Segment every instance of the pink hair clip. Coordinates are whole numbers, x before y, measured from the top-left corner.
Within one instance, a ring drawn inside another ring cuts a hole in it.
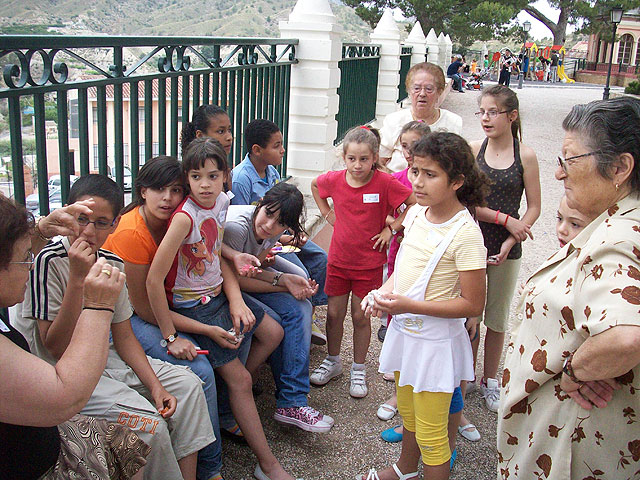
[[[370,128],[368,126],[364,125],[362,126],[360,126],[360,128],[365,129],[370,131]]]

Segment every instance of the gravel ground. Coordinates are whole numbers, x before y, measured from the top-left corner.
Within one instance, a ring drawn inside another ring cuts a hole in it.
[[[312,388],[309,398],[310,405],[334,417],[336,424],[328,434],[312,434],[276,423],[272,418],[275,406],[273,381],[268,368],[264,369],[259,381],[264,391],[256,400],[268,441],[275,455],[289,472],[306,480],[334,480],[353,479],[357,473],[366,473],[369,467],[383,468],[397,459],[400,451],[400,444],[387,444],[378,437],[381,431],[400,422],[399,416],[388,422],[379,421],[375,413],[378,407],[393,391],[392,383],[385,382],[377,371],[377,361],[381,345],[376,338],[377,322],[373,325],[370,352],[367,363],[369,394],[366,398],[357,400],[348,395],[348,373],[352,352],[350,318],[345,321],[345,336],[342,349],[343,363],[348,371],[322,388]],[[523,281],[558,247],[555,232],[555,215],[563,190],[560,182],[555,180],[554,174],[563,139],[562,120],[574,104],[587,102],[601,98],[602,88],[565,86],[544,88],[535,86],[518,90],[525,143],[533,148],[538,157],[542,190],[542,215],[533,228],[534,240],[525,242],[523,261],[520,276]],[[474,392],[466,398],[465,414],[479,429],[483,439],[476,443],[469,442],[458,435],[458,458],[450,479],[496,479],[496,414],[489,412],[478,392]],[[468,92],[462,95],[452,91],[442,106],[462,116],[464,128],[463,136],[469,141],[483,138],[481,127],[473,112],[477,111],[478,92]],[[225,442],[223,449],[225,465],[223,473],[226,480],[251,479],[256,460],[248,447]],[[312,346],[310,365],[312,369],[320,363],[326,354],[326,347]],[[324,320],[327,310],[319,308],[318,317]],[[482,376],[482,362],[478,363],[477,375]],[[314,211],[309,204],[309,218],[313,217]],[[513,318],[516,299],[513,300],[511,313]]]

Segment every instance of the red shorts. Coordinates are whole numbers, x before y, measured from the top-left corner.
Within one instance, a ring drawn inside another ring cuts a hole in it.
[[[324,290],[328,296],[340,296],[349,294],[351,292],[360,299],[364,298],[370,291],[378,288],[382,285],[383,271],[383,266],[365,270],[355,270],[343,268],[328,264],[327,267],[326,280]]]

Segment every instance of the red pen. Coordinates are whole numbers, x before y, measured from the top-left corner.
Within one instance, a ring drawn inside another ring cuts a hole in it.
[[[207,355],[209,354],[209,350],[202,350],[198,349],[197,351],[196,349],[196,353],[200,355],[200,354]],[[168,350],[167,349],[167,354],[172,355],[174,355]]]

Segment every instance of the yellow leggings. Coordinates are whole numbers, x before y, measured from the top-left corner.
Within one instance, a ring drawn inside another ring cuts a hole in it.
[[[451,452],[448,439],[448,419],[452,393],[436,392],[414,392],[412,385],[398,386],[399,372],[395,372],[398,407],[398,411],[403,419],[403,427],[410,432],[415,432],[417,443],[421,451],[423,463],[430,466],[437,466],[449,461],[451,456]]]

